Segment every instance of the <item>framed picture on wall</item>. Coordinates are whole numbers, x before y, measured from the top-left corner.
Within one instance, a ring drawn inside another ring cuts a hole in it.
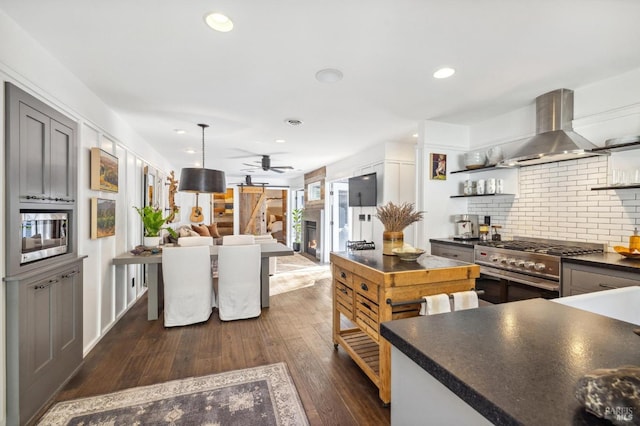
[[[118,192],[118,158],[99,148],[91,148],[91,168],[90,189],[95,190],[103,191]]]
[[[91,198],[91,230],[90,234],[91,239],[94,239],[111,236],[115,236],[116,222],[116,200],[97,198]]]
[[[447,156],[444,154],[430,153],[430,178],[434,180],[446,180]]]

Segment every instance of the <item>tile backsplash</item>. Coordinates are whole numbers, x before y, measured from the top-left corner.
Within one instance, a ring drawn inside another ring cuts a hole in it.
[[[610,251],[614,245],[627,246],[629,237],[636,226],[640,227],[640,189],[624,189],[591,191],[592,187],[607,186],[610,161],[609,157],[593,157],[588,158],[524,167],[519,169],[518,197],[507,196],[469,198],[468,206],[469,214],[489,215],[493,225],[502,225],[502,234],[505,239],[518,236],[594,242],[607,244]]]

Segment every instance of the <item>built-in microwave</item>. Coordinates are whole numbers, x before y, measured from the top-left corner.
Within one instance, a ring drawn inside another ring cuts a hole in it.
[[[67,253],[68,245],[68,214],[64,212],[23,212],[21,215],[21,258],[20,263],[23,264]]]

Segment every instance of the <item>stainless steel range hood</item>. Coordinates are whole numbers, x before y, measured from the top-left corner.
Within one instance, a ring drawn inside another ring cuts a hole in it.
[[[607,153],[590,152],[596,146],[580,135],[574,132],[572,128],[573,112],[573,91],[568,89],[558,89],[540,96],[536,98],[536,135],[530,139],[508,159],[501,161],[498,166],[509,167],[522,166],[560,161],[606,154]]]

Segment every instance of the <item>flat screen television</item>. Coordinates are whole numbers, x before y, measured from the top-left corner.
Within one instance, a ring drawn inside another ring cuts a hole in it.
[[[371,173],[369,174],[349,178],[348,183],[349,203],[349,207],[376,206],[377,204],[377,184],[376,173]]]

